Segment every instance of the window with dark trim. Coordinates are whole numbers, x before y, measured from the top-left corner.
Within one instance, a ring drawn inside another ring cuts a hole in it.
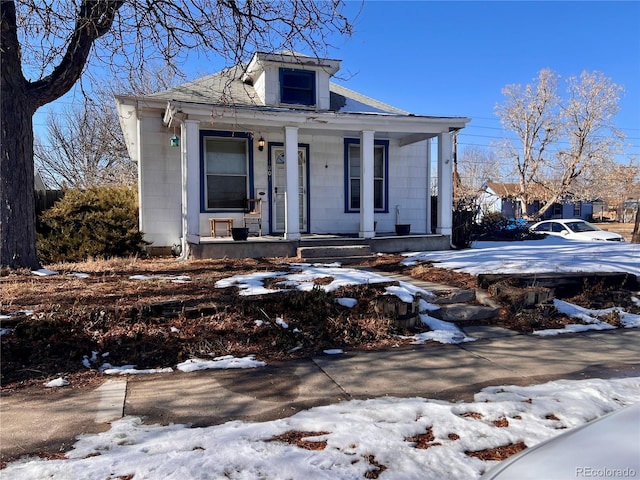
[[[314,71],[295,69],[280,68],[280,102],[284,104],[293,104],[311,106],[316,105],[316,75]]]
[[[556,203],[553,204],[553,209],[552,213],[554,217],[562,218],[563,216],[563,208],[562,204]]]
[[[248,170],[247,139],[241,138],[203,137],[203,143],[205,187],[205,209],[209,210],[218,209],[244,209],[248,188]]]
[[[582,213],[582,202],[575,202],[574,205],[574,209],[573,216],[576,217],[580,217]]]
[[[361,162],[360,141],[357,139],[345,139],[345,189],[346,211],[355,212],[360,211],[360,194]],[[385,212],[388,211],[388,141],[380,140],[375,140],[374,145],[374,187],[373,191],[374,199],[374,207],[375,211]]]

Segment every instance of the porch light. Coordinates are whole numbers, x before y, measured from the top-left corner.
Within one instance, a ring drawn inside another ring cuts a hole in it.
[[[265,142],[264,138],[261,136],[258,141],[258,149],[259,151],[263,151],[264,150]]]
[[[170,139],[170,146],[173,147],[179,147],[180,145],[180,140],[178,136],[174,133]]]

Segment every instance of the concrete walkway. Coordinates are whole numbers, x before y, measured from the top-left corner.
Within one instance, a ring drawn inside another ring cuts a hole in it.
[[[103,431],[109,428],[109,422],[126,415],[143,417],[146,423],[188,423],[196,426],[213,425],[235,419],[259,421],[285,417],[307,408],[357,398],[370,398],[388,395],[404,397],[418,396],[452,401],[469,400],[482,386],[508,384],[532,384],[560,378],[574,379],[640,376],[640,329],[625,329],[548,337],[521,335],[496,327],[472,327],[465,330],[478,341],[455,345],[432,344],[370,352],[351,352],[272,364],[262,368],[243,370],[212,370],[200,372],[109,378],[97,389],[66,389],[8,393],[2,395],[0,403],[0,458],[4,460],[26,454],[69,450],[78,435]]]

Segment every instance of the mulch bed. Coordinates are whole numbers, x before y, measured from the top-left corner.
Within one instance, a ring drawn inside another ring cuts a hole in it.
[[[372,300],[380,296],[380,288],[373,285],[356,285],[328,294],[319,287],[308,292],[290,291],[252,297],[238,296],[236,287],[216,288],[215,282],[233,275],[287,270],[290,266],[281,259],[232,259],[179,262],[172,258],[146,259],[133,258],[48,266],[60,275],[38,277],[27,271],[0,271],[1,315],[32,310],[33,315],[16,315],[0,321],[1,328],[12,328],[12,333],[0,337],[2,352],[1,382],[3,391],[26,386],[42,385],[44,380],[60,376],[73,377],[72,385],[88,385],[100,377],[96,369],[102,361],[116,365],[135,364],[139,369],[172,366],[191,357],[256,355],[261,360],[287,359],[317,354],[328,348],[373,349],[388,347],[408,342],[397,337],[400,332],[392,319],[385,315]],[[425,264],[408,267],[399,264],[400,255],[377,256],[368,266],[460,288],[475,288],[477,281],[474,276]],[[525,332],[545,328],[558,328],[569,321],[551,310],[513,312],[505,308],[495,324]],[[161,278],[143,281],[130,279],[135,275],[163,277],[190,276],[189,283],[177,283]],[[337,296],[351,297],[360,300],[354,308],[341,307],[334,301]],[[82,365],[83,358],[91,356],[96,351],[98,361],[88,369]],[[90,273],[90,278],[78,278],[67,274],[76,271]],[[290,326],[286,330],[275,323],[279,317]],[[331,279],[317,279],[317,285],[326,284]],[[416,330],[429,330],[425,325]],[[584,294],[578,301],[588,299]]]

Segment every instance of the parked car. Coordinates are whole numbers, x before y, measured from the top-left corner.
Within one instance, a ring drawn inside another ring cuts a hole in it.
[[[558,236],[568,239],[574,240],[593,241],[624,241],[624,237],[616,233],[603,230],[592,224],[582,220],[576,219],[558,219],[556,220],[547,220],[536,223],[530,227],[531,231],[537,233]]]
[[[600,478],[636,478],[640,471],[640,403],[634,403],[533,446],[507,459],[481,475],[481,480],[502,480]]]

